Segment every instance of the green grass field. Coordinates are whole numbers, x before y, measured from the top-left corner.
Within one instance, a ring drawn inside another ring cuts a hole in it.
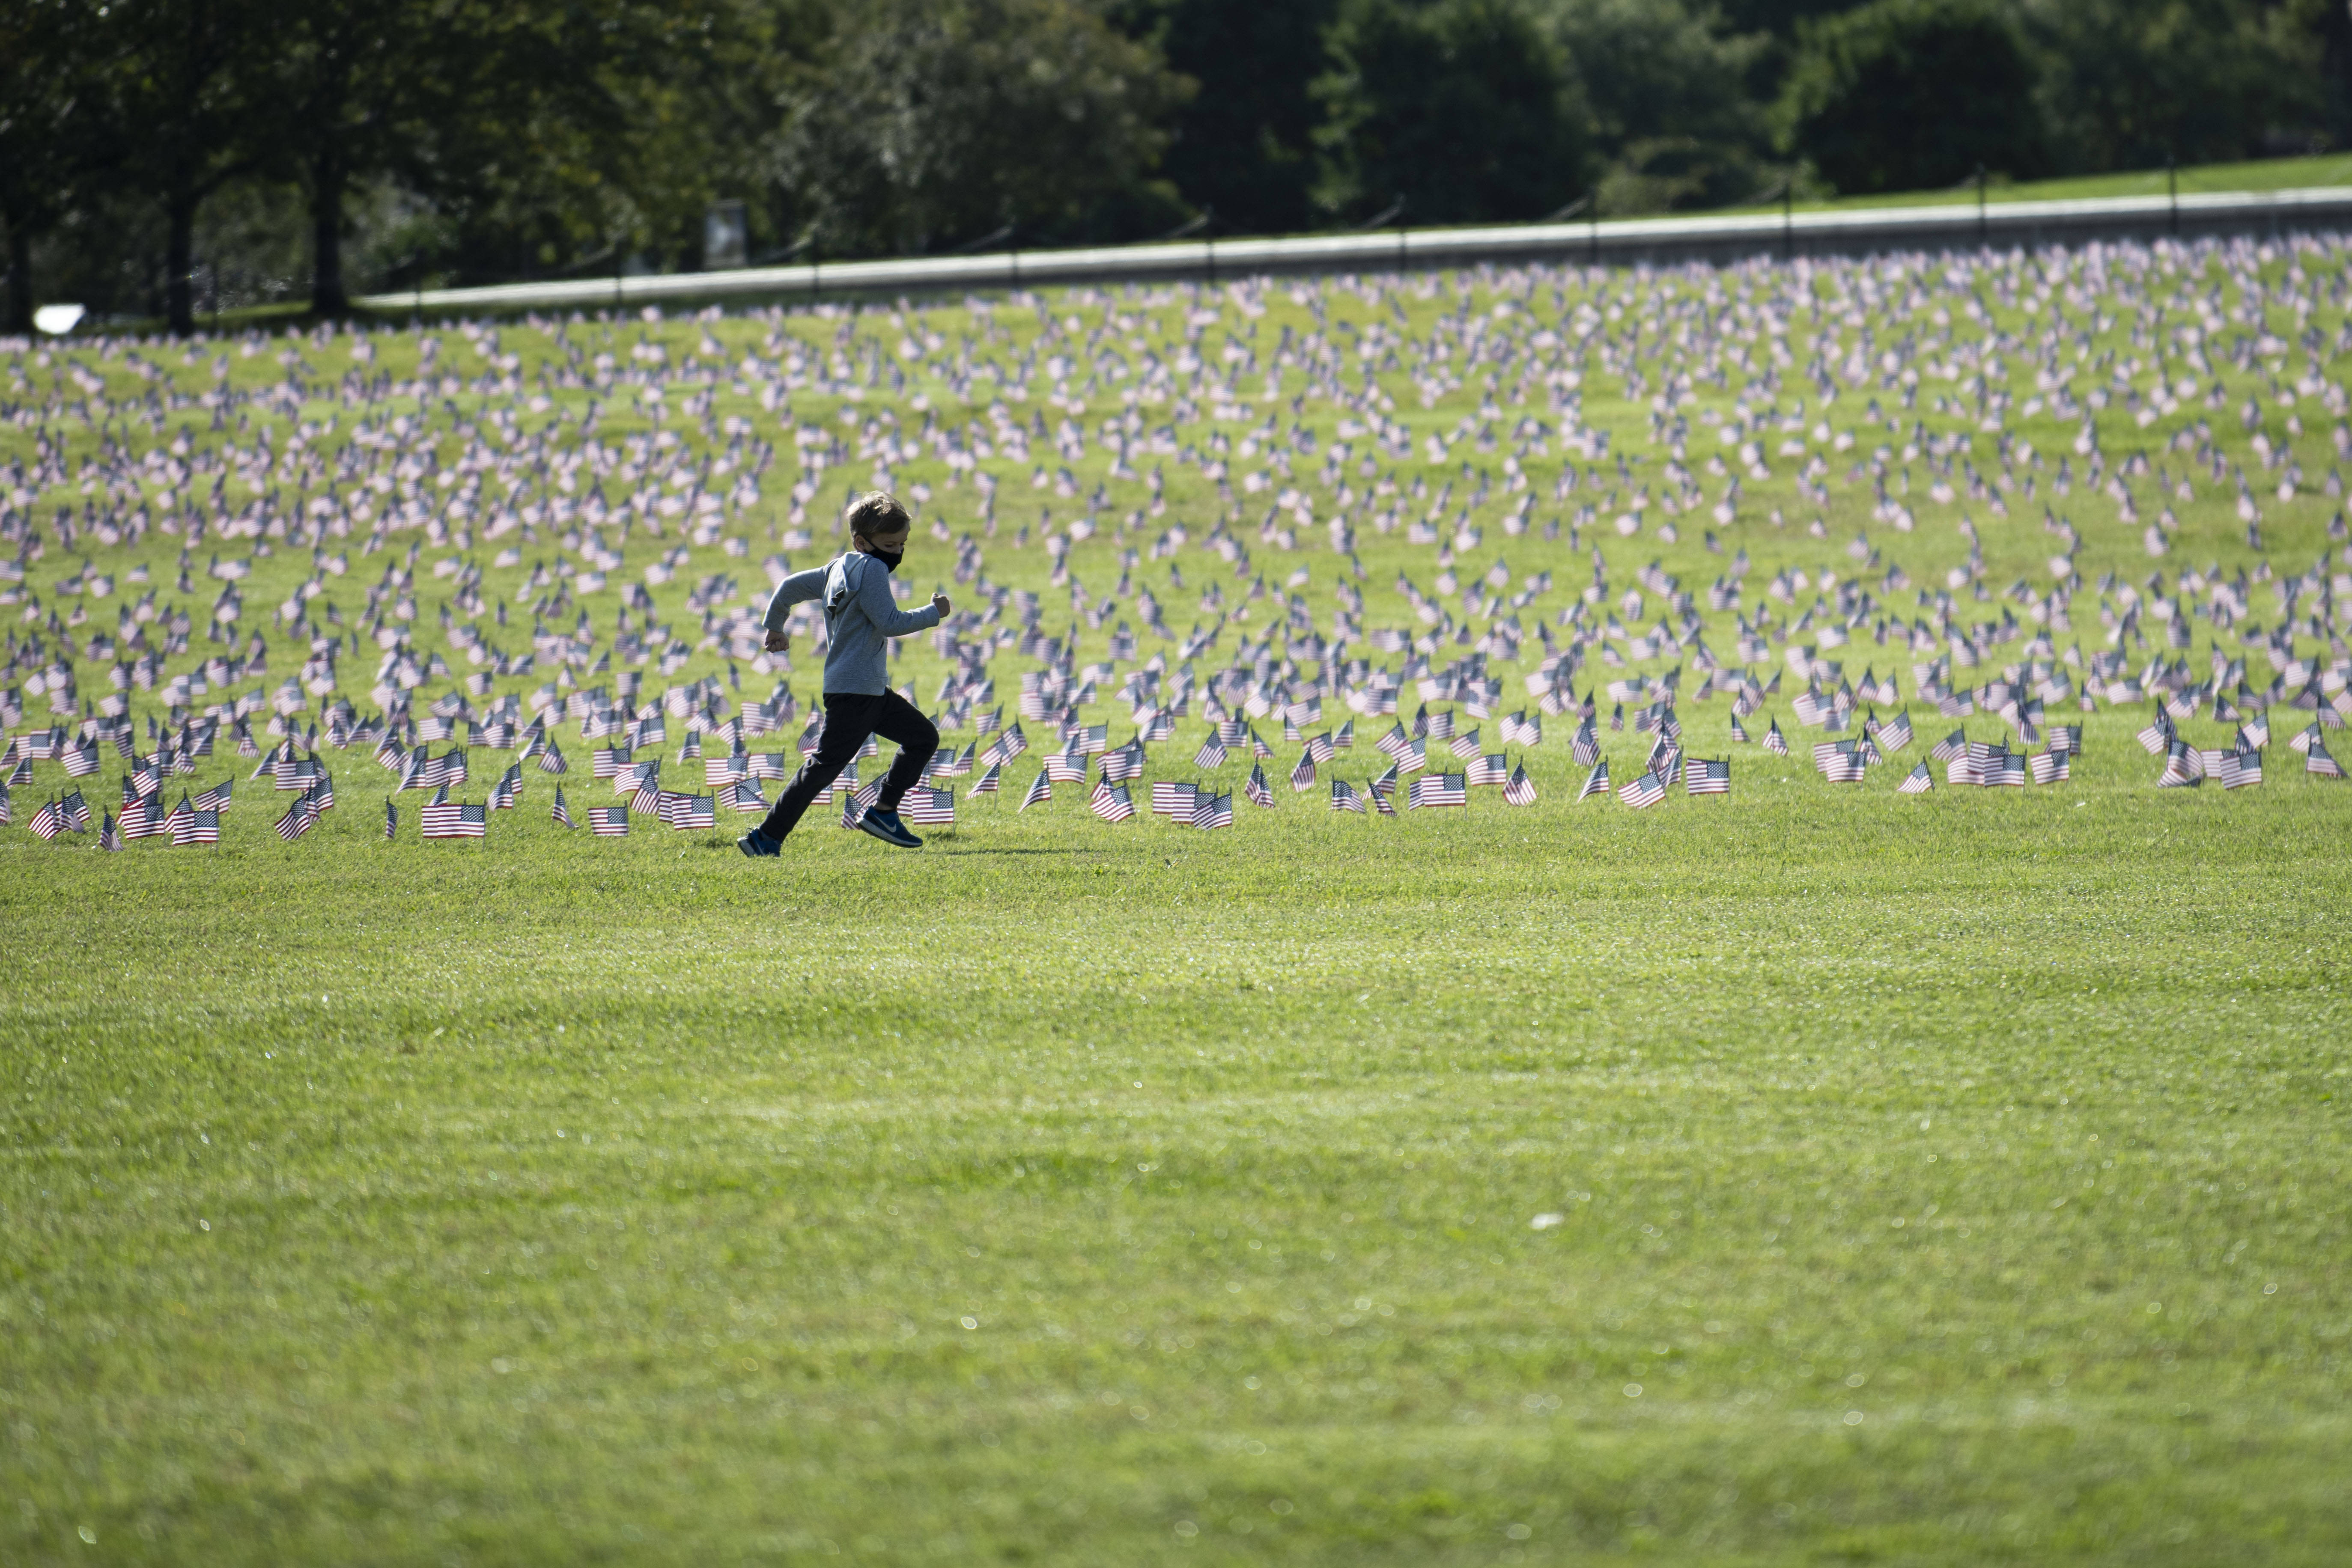
[[[71,649],[84,697],[109,691],[89,645],[119,604],[91,596],[84,558],[124,581],[142,564],[194,631],[171,674],[270,639],[268,672],[184,691],[171,715],[268,691],[385,565],[414,561],[419,650],[446,651],[435,560],[476,560],[483,595],[457,622],[610,628],[620,580],[682,541],[620,538],[625,572],[559,611],[526,579],[586,527],[541,522],[492,567],[491,510],[369,539],[402,497],[433,497],[423,476],[383,469],[373,524],[349,503],[396,407],[440,442],[440,459],[506,442],[488,414],[561,448],[600,402],[600,440],[681,433],[688,452],[721,453],[740,417],[789,453],[797,426],[864,441],[1011,394],[958,389],[917,328],[1031,359],[1088,432],[1123,412],[1048,317],[1162,324],[1220,308],[1255,410],[1349,441],[1368,626],[1404,625],[1437,663],[1534,625],[1591,632],[1581,689],[1622,674],[1615,606],[1640,565],[1692,587],[1752,554],[1746,614],[1771,615],[1760,675],[1815,635],[1760,585],[1798,567],[1881,596],[1838,659],[1896,671],[1922,738],[1853,786],[1737,744],[1721,696],[1682,710],[1691,756],[1731,756],[1726,799],[1576,802],[1571,718],[1523,760],[1541,791],[1461,810],[1357,817],[1276,782],[1230,832],[1109,823],[1066,793],[1017,810],[1034,756],[918,855],[894,852],[814,813],[775,863],[714,832],[565,833],[542,776],[479,843],[381,835],[389,777],[364,748],[323,752],[341,796],[291,845],[268,831],[279,803],[225,751],[173,782],[240,780],[219,848],[105,853],[26,831],[34,806],[68,785],[54,761],[0,831],[0,1563],[2337,1563],[2352,1552],[2352,1273],[2346,1245],[2351,787],[2305,778],[2280,706],[2263,787],[2157,791],[2144,704],[2080,718],[2084,751],[2060,785],[1893,791],[1927,744],[1954,726],[1918,700],[1905,621],[2025,617],[1971,678],[2120,645],[2136,667],[2167,649],[2158,622],[2102,619],[2173,601],[2205,660],[2256,650],[2201,586],[2331,550],[2329,454],[2345,325],[2340,255],[2277,254],[2174,273],[2027,268],[1984,288],[2004,335],[1990,389],[1956,370],[1975,296],[1951,278],[1818,268],[1790,367],[1867,319],[1908,379],[1868,364],[1834,404],[1789,376],[1752,316],[1672,338],[1710,277],[1417,279],[1374,302],[1249,296],[1062,295],[992,324],[965,312],[576,324],[579,360],[527,324],[476,354],[452,332],[429,385],[411,331],[373,340],[406,392],[355,390],[343,341],[0,351],[0,497],[49,541],[20,591],[8,687]],[[1201,546],[1220,517],[1274,582],[1304,565],[1319,615],[1346,559],[1313,529],[1295,554],[1217,482],[1167,456],[1169,515],[1097,452],[1075,461],[1117,488],[1073,575],[1150,580],[1180,628],[1223,581],[1226,642],[1297,626]],[[55,508],[205,494],[211,475],[108,468],[189,428],[196,454],[250,452],[262,427],[279,455],[228,498],[332,492],[347,531],[102,547],[57,532]],[[1418,624],[1391,580],[1437,569],[1430,546],[1371,519],[1511,450],[1580,531],[1507,536],[1483,495],[1476,560],[1560,581],[1508,609],[1444,590],[1445,620]],[[1588,302],[1690,367],[1740,366],[1658,405],[1589,336],[1579,417],[1637,461],[1570,458],[1513,423],[1562,421],[1448,318],[1561,327]],[[688,642],[704,575],[819,558],[844,468],[817,473],[813,545],[784,547],[790,455],[729,516],[750,560],[696,545],[657,616]],[[1328,314],[1397,323],[1416,362],[1375,365],[1403,454],[1339,434],[1317,360]],[[1656,504],[1742,435],[1835,452],[1822,528],[1790,465],[1666,537]],[[1005,486],[985,579],[1045,594],[1045,628],[1083,628],[1029,537],[1092,509],[985,464]],[[2134,447],[2196,476],[2153,558],[2089,477],[2052,487],[2088,417],[2151,514]],[[904,343],[905,385],[840,380],[767,410],[736,357]],[[2317,664],[2343,668],[2337,611],[2321,586],[2253,612]],[[251,558],[234,639],[209,643],[177,564]],[[2013,516],[1928,493],[1964,476],[1913,435],[1971,433]],[[706,377],[660,420],[621,382],[634,344]],[[2050,612],[2044,504],[2081,525],[2072,628]],[[902,446],[889,477],[978,532],[971,489]],[[2264,544],[2189,447],[2259,470]],[[2311,471],[2290,500],[2234,414]],[[355,638],[336,690],[365,708],[378,645]],[[1182,778],[1205,727],[1196,708],[1150,775]],[[926,591],[954,552],[919,533],[905,570]],[[608,800],[567,727],[574,810]],[[1915,530],[1874,517],[1873,478],[1910,497]],[[646,687],[729,668],[723,636]],[[1786,287],[1760,269],[1718,280],[1728,306]],[[588,387],[533,374],[609,351]],[[1622,783],[1649,742],[1601,735]],[[917,646],[908,678],[927,697],[946,666]],[[1120,559],[1184,520],[1181,554]],[[2183,733],[2218,746],[2231,727],[2200,709]],[[165,695],[129,693],[136,720],[167,713]],[[805,702],[815,675],[803,643],[790,681]]]
[[[2000,202],[2164,196],[2169,189],[2186,194],[2264,192],[2336,186],[2352,183],[2352,155],[2338,153],[2182,167],[2170,179],[2162,168],[2138,172],[2028,181],[1995,180],[1988,189],[1989,200]],[[1978,198],[1973,181],[1959,188],[1935,191],[1890,193],[1793,204],[1798,211],[1818,211],[1853,208],[1973,204]]]
[[[2148,797],[2136,779],[2092,777],[2065,793],[1910,803],[1776,784],[1673,818],[1553,806],[1432,826],[1282,818],[1217,835],[989,823],[911,857],[831,831],[778,868],[703,843],[625,862],[530,825],[497,847],[305,842],[159,865],[13,855],[0,892],[13,941],[5,1353],[14,1562],[1155,1561],[2337,1562],[2347,1543],[2344,813],[2330,802]]]

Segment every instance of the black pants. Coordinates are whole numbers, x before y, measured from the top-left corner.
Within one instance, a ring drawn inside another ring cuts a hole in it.
[[[869,736],[877,736],[900,747],[880,792],[877,807],[895,813],[907,791],[919,781],[938,747],[939,734],[934,725],[897,692],[877,695],[826,694],[824,698],[826,721],[816,750],[809,756],[761,825],[761,832],[768,839],[782,842],[820,793],[825,791],[856,757]]]

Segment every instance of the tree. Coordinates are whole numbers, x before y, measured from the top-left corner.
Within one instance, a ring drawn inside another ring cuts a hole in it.
[[[99,28],[103,11],[87,0],[21,0],[0,10],[0,225],[5,228],[7,287],[0,330],[31,332],[33,246],[89,194],[92,175],[114,157],[118,140],[105,102],[107,40]]]
[[[1585,185],[1586,148],[1561,63],[1528,13],[1507,0],[1447,0],[1423,6],[1395,0],[1353,0],[1331,37],[1335,68],[1316,84],[1328,115],[1319,136],[1326,156],[1319,198],[1328,212],[1360,216],[1401,195],[1416,221],[1442,223],[1530,218],[1555,208]]]
[[[125,174],[162,206],[165,222],[165,305],[171,330],[184,335],[194,331],[194,235],[198,208],[226,183],[254,171],[263,161],[270,98],[268,68],[278,36],[272,0],[116,0],[99,10],[110,90],[108,109],[119,134]]]
[[[1981,166],[2021,176],[2038,172],[2043,161],[2036,69],[2014,26],[1979,0],[1878,0],[1853,12],[1804,25],[1780,103],[1785,145],[1809,159],[1843,193],[1947,187]]]
[[[2234,0],[2026,0],[2026,30],[2046,57],[2042,94],[2056,166],[2081,171],[2151,167],[2171,156],[2185,163],[2251,157],[2262,152],[2267,132],[2311,125],[2320,110],[2322,36],[2299,7]]]
[[[920,251],[942,243],[977,239],[1009,224],[1029,230],[1079,223],[1091,204],[1118,192],[1152,167],[1166,141],[1165,122],[1184,89],[1152,54],[1072,0],[883,0],[842,9],[821,58],[790,90],[772,169],[824,254]]]
[[[422,0],[335,0],[334,5],[289,5],[282,15],[283,32],[272,51],[277,89],[269,98],[278,124],[271,141],[301,182],[310,210],[312,266],[311,308],[319,316],[341,316],[350,308],[343,264],[346,200],[352,180],[398,162],[410,125],[428,93],[434,66],[457,45],[448,13]]]
[[[1747,83],[1767,42],[1760,35],[1727,36],[1718,31],[1713,11],[1694,11],[1678,0],[1546,0],[1538,19],[1566,61],[1596,154],[1608,164],[1599,182],[1603,210],[1612,214],[1724,204],[1751,198],[1769,176],[1759,159],[1769,144],[1768,125]]]
[[[1131,0],[1111,13],[1128,32],[1159,47],[1171,69],[1196,83],[1198,89],[1176,115],[1162,168],[1189,203],[1213,206],[1221,226],[1262,234],[1298,230],[1312,223],[1318,110],[1308,86],[1326,68],[1325,34],[1338,15],[1337,0]]]

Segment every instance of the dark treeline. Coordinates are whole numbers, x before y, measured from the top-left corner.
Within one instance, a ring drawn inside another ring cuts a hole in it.
[[[702,266],[712,204],[740,203],[748,262],[1137,240],[1184,228],[1263,235],[1389,220],[1420,225],[1536,218],[1588,201],[1612,215],[1748,202],[1791,182],[1806,195],[1949,186],[1982,168],[2003,180],[2352,146],[2352,21],[2344,0],[0,0],[0,231],[5,232],[5,325],[23,331],[36,298],[79,298],[103,313],[163,315],[184,331],[206,309],[303,297],[330,315],[365,289]]]

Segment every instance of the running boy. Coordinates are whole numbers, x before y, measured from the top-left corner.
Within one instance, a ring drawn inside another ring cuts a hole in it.
[[[896,812],[906,792],[918,782],[939,743],[937,727],[887,685],[887,641],[936,626],[952,607],[945,593],[935,594],[928,606],[906,612],[896,608],[889,578],[901,560],[912,522],[902,504],[885,492],[870,492],[855,499],[846,514],[853,549],[824,566],[788,576],[777,588],[765,612],[766,648],[780,653],[790,645],[782,626],[793,604],[821,599],[829,637],[824,677],[824,726],[818,745],[760,827],[739,840],[739,848],[750,857],[773,856],[811,803],[849,765],[870,735],[878,735],[901,747],[874,806],[858,823],[866,832],[898,847],[919,848],[923,841],[907,830]]]

